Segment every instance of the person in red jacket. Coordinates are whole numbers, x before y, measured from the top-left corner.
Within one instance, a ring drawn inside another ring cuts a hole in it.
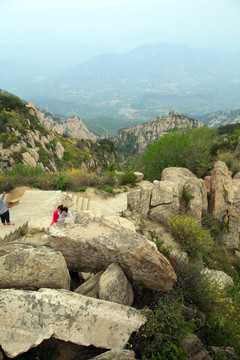
[[[54,223],[58,221],[59,217],[62,212],[63,205],[59,205],[56,210],[55,210],[53,214],[53,218],[51,223],[50,226]]]

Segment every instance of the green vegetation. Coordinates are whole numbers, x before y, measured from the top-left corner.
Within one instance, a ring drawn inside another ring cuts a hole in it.
[[[132,172],[126,172],[128,173],[124,173],[119,175],[120,185],[123,185],[130,184],[132,187],[136,185],[137,176]]]
[[[211,252],[213,244],[213,240],[209,232],[200,225],[196,219],[190,217],[178,215],[168,220],[169,230],[174,239],[180,244],[183,250],[187,252],[190,257],[201,255],[205,256]]]
[[[142,159],[144,167],[144,173],[147,178],[151,180],[157,179],[160,180],[163,169],[170,167],[185,167],[198,176],[202,176],[212,163],[211,156],[211,147],[213,143],[213,131],[206,127],[196,129],[190,129],[183,133],[179,131],[174,131],[162,137],[157,141],[153,143],[143,155]]]
[[[148,317],[148,321],[130,340],[133,350],[144,360],[162,359],[165,360],[180,359],[187,360],[188,357],[181,344],[181,342],[188,333],[193,331],[194,327],[192,323],[186,322],[182,314],[183,298],[173,292],[159,296],[155,305],[151,305],[152,312]]]

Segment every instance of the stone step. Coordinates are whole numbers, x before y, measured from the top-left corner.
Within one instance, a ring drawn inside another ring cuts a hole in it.
[[[88,210],[88,206],[89,200],[87,198],[83,198],[82,207],[81,211],[87,211]]]
[[[4,225],[0,224],[0,244],[2,244],[14,239],[21,235],[21,232],[25,230],[27,227],[27,223],[26,221],[22,221],[16,220],[18,221],[14,222],[14,225]]]
[[[83,197],[78,197],[77,206],[77,211],[82,211]]]
[[[78,201],[78,195],[73,195],[72,198],[73,205],[77,205]]]

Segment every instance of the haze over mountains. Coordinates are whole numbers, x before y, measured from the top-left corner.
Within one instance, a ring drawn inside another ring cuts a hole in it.
[[[146,45],[138,47],[124,55],[110,54],[102,54],[76,66],[59,71],[53,71],[49,74],[41,67],[38,72],[33,64],[29,66],[12,61],[0,60],[1,72],[1,87],[28,101],[32,102],[37,106],[55,113],[67,116],[75,115],[81,117],[91,130],[100,135],[107,130],[113,133],[124,127],[151,120],[160,114],[165,116],[173,107],[183,113],[202,120],[199,116],[221,110],[230,110],[240,108],[240,72],[239,57],[229,53],[190,47],[186,45],[177,45],[162,43],[157,45]]]

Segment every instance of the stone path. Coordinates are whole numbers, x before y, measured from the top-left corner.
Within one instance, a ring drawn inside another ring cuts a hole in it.
[[[102,215],[118,215],[127,208],[127,197],[126,193],[120,194],[113,198],[105,200],[97,199],[99,200],[89,200],[88,198],[79,196],[75,194],[68,194],[67,192],[55,191],[25,190],[25,192],[19,201],[18,205],[10,208],[10,215],[11,221],[16,225],[0,225],[0,243],[4,243],[21,234],[29,224],[30,229],[35,227],[38,222],[43,228],[48,227],[51,222],[53,212],[59,204],[63,204],[68,207],[72,213],[79,213],[96,208],[100,209]]]

